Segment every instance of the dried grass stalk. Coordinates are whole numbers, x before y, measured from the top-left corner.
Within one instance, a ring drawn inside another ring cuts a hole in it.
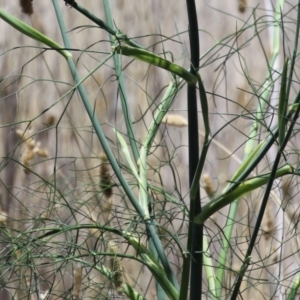
[[[72,293],[73,297],[78,299],[80,295],[81,290],[82,278],[82,267],[81,265],[77,265],[74,269],[74,276],[73,283],[74,283],[73,287],[73,291]]]
[[[123,292],[124,277],[123,275],[124,273],[120,258],[119,258],[116,256],[112,256],[110,260],[111,265],[111,269],[114,273],[114,283],[116,291],[121,295]],[[113,241],[109,241],[108,245],[109,249],[109,251],[113,253],[117,253],[117,248],[114,242]]]
[[[275,220],[273,216],[272,217],[272,212],[270,206],[268,206],[263,219],[262,224],[262,228],[264,235],[264,237],[266,241],[269,240],[271,236],[274,231],[275,227]]]
[[[48,150],[40,147],[40,142],[35,142],[35,140],[28,137],[29,135],[26,131],[25,134],[22,130],[18,129],[16,131],[17,136],[24,142],[26,143],[26,147],[25,152],[23,156],[23,160],[22,162],[25,167],[24,170],[26,174],[30,174],[30,164],[31,160],[33,160],[35,156],[44,157],[48,157]]]
[[[112,195],[112,187],[111,176],[109,172],[109,165],[108,160],[105,154],[104,153],[100,155],[100,157],[102,162],[100,166],[100,186],[104,194],[107,198],[110,198]]]

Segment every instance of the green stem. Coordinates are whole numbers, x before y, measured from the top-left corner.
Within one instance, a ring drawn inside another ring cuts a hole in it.
[[[171,82],[168,87],[161,101],[161,102],[157,108],[154,118],[149,128],[146,136],[143,143],[143,147],[147,150],[146,151],[148,155],[157,132],[162,121],[164,117],[169,110],[178,91],[178,88],[180,84],[181,83]]]
[[[67,59],[73,55],[68,51],[63,49],[62,48],[58,43],[57,43],[33,28],[22,21],[13,16],[1,9],[0,10],[0,16],[3,20],[22,33],[37,41],[42,43],[57,51],[61,54]]]
[[[298,275],[294,281],[293,287],[292,288],[287,298],[287,300],[294,300],[296,297],[296,295],[300,286],[300,276]]]
[[[122,174],[114,155],[111,150],[104,133],[102,129],[94,112],[93,108],[90,103],[86,90],[82,84],[75,65],[72,58],[68,57],[67,60],[70,70],[86,110],[89,116],[100,142],[107,157],[110,162],[113,169],[125,192],[142,219],[144,218],[144,213],[130,187]],[[70,48],[70,44],[67,35],[65,34],[67,31],[63,19],[61,15],[60,8],[56,0],[52,0],[53,2],[61,30],[65,46]]]
[[[211,255],[209,249],[209,244],[207,241],[207,236],[205,235],[203,235],[203,263],[205,270],[206,275],[208,283],[209,298],[210,297],[215,300],[217,299],[221,299],[216,296],[216,277],[214,271],[214,265],[212,264]]]
[[[121,55],[115,53],[113,57],[118,82],[123,113],[124,118],[127,131],[127,133],[133,154],[136,163],[139,158],[139,152],[132,124],[132,120],[130,112],[127,94],[122,69]],[[110,28],[114,28],[114,25],[111,13],[110,5],[108,0],[103,0],[104,7],[107,23]],[[110,33],[109,36],[112,47],[115,43],[115,34]]]
[[[114,155],[111,150],[101,126],[100,125],[97,118],[94,113],[93,108],[90,103],[88,96],[84,87],[82,84],[78,84],[77,88],[87,112],[93,125],[93,127],[107,157],[119,181],[130,201],[142,220],[144,221],[148,232],[153,240],[155,246],[161,262],[166,273],[168,278],[175,288],[175,289],[179,289],[178,284],[175,276],[171,268],[168,260],[156,232],[151,220],[148,219],[146,213],[140,205],[139,203],[123,175]],[[56,0],[52,0],[57,14],[58,20],[61,30],[62,35],[65,35],[64,40],[69,46],[68,38],[66,32],[63,18],[61,17],[60,8]],[[68,56],[67,60],[71,73],[76,84],[80,82],[80,79],[75,65],[72,58]]]
[[[115,30],[114,27],[107,24],[93,14],[77,3],[75,2],[74,4],[74,0],[63,0],[79,12],[98,25],[98,26],[117,38],[120,41],[122,41],[128,44],[133,47],[141,48],[145,48],[138,43],[133,40],[128,38],[125,34],[120,33],[120,32]]]
[[[270,173],[249,179],[242,183],[232,191],[220,196],[215,199],[211,200],[210,202],[203,206],[201,213],[195,218],[195,223],[203,224],[209,217],[222,208],[231,203],[235,200],[239,198],[243,195],[248,193],[264,185],[269,181],[270,177]],[[293,168],[289,164],[278,169],[275,174],[273,178],[278,178],[288,174],[293,174]]]
[[[268,64],[268,69],[267,71],[265,83],[263,87],[264,91],[258,101],[256,116],[249,133],[249,138],[246,144],[244,152],[244,163],[248,165],[252,159],[252,157],[255,151],[253,151],[255,141],[258,133],[260,120],[263,118],[263,113],[264,109],[271,94],[271,90],[270,85],[273,85],[272,79],[272,75],[271,70],[273,69],[275,61],[279,53],[280,39],[280,28],[278,22],[276,22],[274,28],[272,56]],[[220,299],[222,293],[222,289],[224,273],[229,250],[233,227],[235,223],[235,221],[239,200],[240,199],[236,199],[230,206],[227,220],[224,228],[224,236],[222,240],[222,245],[219,256],[216,277],[216,294],[218,299]],[[251,84],[249,79],[248,81],[255,91],[257,89]],[[260,150],[260,147],[256,147],[257,150]],[[238,178],[239,174],[236,174]],[[285,119],[285,114],[283,116]]]
[[[190,195],[191,199],[194,199],[196,195],[198,189],[200,177],[202,173],[210,143],[209,138],[210,133],[209,116],[208,103],[205,89],[201,78],[199,74],[197,74],[198,80],[199,89],[199,93],[202,111],[203,120],[205,129],[205,132],[203,146],[200,157],[193,180],[191,187]]]
[[[157,66],[166,70],[182,78],[188,83],[192,85],[195,85],[197,81],[197,77],[191,73],[187,70],[149,51],[142,49],[129,46],[120,45],[116,47],[113,50],[120,54],[134,58],[153,65]]]

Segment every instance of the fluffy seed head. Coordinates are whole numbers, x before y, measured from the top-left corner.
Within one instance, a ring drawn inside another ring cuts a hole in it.
[[[100,157],[102,162],[100,166],[100,186],[104,194],[107,198],[110,198],[112,195],[112,188],[111,175],[110,175],[108,166],[109,166],[108,160],[105,154],[101,154]]]
[[[214,188],[212,180],[209,174],[204,174],[202,179],[204,184],[204,186],[203,186],[209,198],[212,198],[214,193]]]
[[[164,116],[162,120],[162,123],[173,126],[180,127],[184,127],[188,126],[188,122],[185,118],[180,115],[174,114],[168,114]]]
[[[117,292],[121,295],[123,292],[123,286],[124,280],[123,273],[124,273],[121,261],[117,256],[111,256],[110,262],[111,264],[111,269],[114,273],[114,284]],[[113,253],[117,253],[117,248],[114,242],[113,241],[109,241],[108,245],[109,249],[109,251]]]

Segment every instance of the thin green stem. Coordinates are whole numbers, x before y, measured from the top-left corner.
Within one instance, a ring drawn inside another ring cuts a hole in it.
[[[230,192],[211,200],[210,202],[203,206],[201,213],[195,218],[195,222],[202,224],[212,215],[219,210],[227,205],[231,203],[240,197],[268,183],[271,174],[274,178],[278,178],[289,174],[293,174],[294,172],[293,168],[289,165],[285,165],[277,170],[274,174],[270,173],[258,176],[254,178],[249,179],[240,184],[240,185]]]
[[[259,128],[259,122],[263,117],[263,113],[264,109],[271,94],[271,90],[270,85],[273,85],[272,79],[272,75],[271,70],[273,69],[275,61],[279,53],[280,39],[280,28],[277,17],[275,18],[277,22],[275,22],[274,27],[272,54],[270,61],[268,63],[268,68],[265,83],[263,87],[264,91],[258,101],[256,116],[249,133],[249,138],[246,144],[244,152],[244,157],[243,161],[247,164],[250,163],[249,159],[252,159],[254,145]],[[218,261],[218,265],[216,275],[216,294],[218,299],[221,297],[223,280],[228,253],[230,246],[230,242],[235,221],[239,200],[240,199],[236,199],[230,206],[228,216],[226,223],[224,227],[224,236],[222,240],[222,245]],[[255,91],[255,88],[249,80],[248,81]],[[275,12],[276,17],[279,12]],[[285,118],[285,112],[284,115]]]
[[[47,231],[40,236],[34,238],[30,243],[35,244],[39,242],[39,241],[46,242],[56,236],[70,231],[77,231],[81,229],[90,229],[95,228],[100,230],[103,232],[110,232],[122,237],[135,249],[138,254],[139,258],[135,256],[131,256],[124,254],[118,254],[117,257],[123,257],[133,259],[138,261],[148,267],[153,275],[163,288],[167,295],[168,295],[169,299],[176,300],[178,299],[178,292],[167,278],[167,276],[155,257],[147,250],[146,246],[141,243],[139,238],[132,234],[125,231],[123,231],[107,226],[103,226],[92,224],[79,224],[75,225],[65,226],[61,228],[50,228],[48,227],[35,229],[20,233],[14,240],[14,244],[22,244],[22,242],[16,240],[19,239],[24,239],[24,237],[28,238],[32,233],[37,233],[43,231]],[[115,253],[102,253],[92,252],[96,255],[111,255],[115,256]],[[18,249],[12,249],[9,254],[10,255]],[[76,258],[73,256],[67,258],[71,259],[69,260],[74,260]],[[81,259],[85,254],[80,254]],[[85,255],[91,256],[91,253]]]
[[[111,150],[104,133],[102,129],[94,112],[93,108],[90,103],[86,90],[82,84],[75,65],[72,58],[68,58],[67,61],[74,80],[84,105],[93,125],[93,126],[101,144],[105,153],[106,153],[108,160],[109,160],[116,175],[124,189],[125,192],[134,206],[136,210],[143,219],[144,216],[144,212],[141,208],[132,191],[127,182],[122,174],[114,155]],[[66,47],[70,47],[70,43],[66,34],[64,22],[61,17],[60,8],[56,0],[52,0],[58,17],[58,21],[61,28],[61,32],[63,37],[64,43],[66,43]]]
[[[288,295],[287,300],[295,300],[300,286],[300,275],[298,275],[294,281],[294,283],[290,292]]]
[[[151,124],[140,151],[140,158],[139,163],[140,167],[139,188],[139,192],[141,204],[145,211],[148,210],[148,195],[147,166],[147,157],[160,124],[163,118],[168,111],[170,107],[177,92],[177,84],[171,82],[155,114],[154,119]],[[173,272],[170,273],[170,277],[177,288],[179,289],[179,285],[177,283],[176,278],[173,278]]]
[[[153,121],[151,123],[146,136],[143,143],[143,147],[147,150],[146,151],[148,155],[151,148],[157,132],[162,121],[164,117],[169,110],[178,91],[178,90],[180,83],[175,82],[171,82],[168,87],[161,101],[161,102],[157,108]]]
[[[93,14],[77,3],[75,2],[74,4],[74,0],[64,0],[64,1],[75,9],[82,14],[99,26],[101,28],[117,38],[118,38],[119,41],[123,41],[132,46],[132,47],[143,48],[141,49],[145,48],[138,43],[133,40],[128,38],[125,34],[123,34],[120,32],[115,30],[114,27],[107,24]]]
[[[300,3],[298,0],[297,9],[297,20],[295,36],[294,46],[293,55],[291,59],[290,74],[289,72],[287,87],[286,94],[286,98],[289,99],[290,92],[292,83],[294,81],[292,81],[297,54],[299,38],[299,34],[300,28],[299,30],[300,11]],[[283,6],[284,0],[280,0],[282,1],[281,7]]]
[[[178,76],[185,80],[185,81],[191,85],[195,85],[197,82],[197,77],[196,73],[192,73],[182,67],[151,52],[147,50],[129,46],[121,45],[121,44],[112,49],[120,54],[131,57],[144,62],[157,66],[168,71],[173,74]]]
[[[277,170],[280,160],[282,154],[293,132],[293,130],[300,113],[300,106],[298,106],[291,123],[289,128],[283,141],[278,150],[272,169],[268,182],[259,213],[257,219],[247,251],[245,257],[245,259],[236,280],[233,292],[230,300],[234,300],[237,298],[242,280],[249,264],[248,259],[251,256],[261,224],[269,197],[270,192],[278,170]],[[298,14],[297,25],[298,27],[300,24],[300,14]],[[298,92],[296,99],[300,99],[300,92]],[[299,0],[298,4],[300,4],[300,0]],[[289,80],[293,80],[290,77]],[[290,75],[293,76],[293,74]]]
[[[158,237],[152,221],[147,217],[146,213],[141,206],[132,191],[128,183],[124,177],[112,151],[111,150],[101,126],[100,125],[91,105],[88,96],[84,87],[82,84],[78,84],[77,88],[87,112],[93,125],[93,127],[99,140],[108,159],[119,181],[130,201],[142,220],[144,222],[156,248],[159,257],[168,278],[175,288],[175,289],[179,289],[178,284],[175,276],[171,268],[168,260],[162,246],[161,242]],[[75,65],[72,58],[68,56],[67,60],[71,73],[76,84],[80,82],[80,78]],[[57,18],[61,29],[61,34],[65,35],[64,40],[68,39],[66,32],[67,31],[63,31],[64,25],[64,20],[61,18]],[[52,0],[57,13],[60,9],[57,0]]]
[[[216,279],[214,269],[214,265],[212,264],[211,255],[209,249],[209,244],[207,240],[207,236],[205,235],[203,235],[203,263],[207,279],[208,283],[208,287],[209,295],[210,298],[215,300],[219,299],[221,299],[216,297]]]
[[[136,163],[139,158],[139,152],[132,124],[132,120],[130,112],[127,94],[122,70],[122,66],[121,55],[115,53],[113,57],[118,82],[123,113],[124,118],[127,131],[127,133],[135,161]],[[104,7],[107,24],[110,28],[114,28],[113,18],[112,18],[110,6],[108,0],[103,0]],[[110,40],[111,46],[115,46],[115,34],[109,33]]]
[[[193,200],[195,196],[198,188],[200,177],[202,173],[210,143],[209,139],[210,133],[209,116],[208,103],[205,89],[200,75],[198,73],[197,75],[198,79],[199,91],[200,100],[204,125],[205,131],[203,146],[200,157],[199,162],[197,166],[191,187],[190,196]]]

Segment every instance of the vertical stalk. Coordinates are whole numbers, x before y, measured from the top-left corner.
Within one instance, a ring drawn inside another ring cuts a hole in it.
[[[189,273],[190,263],[191,265],[191,269],[190,300],[201,299],[202,295],[202,271],[203,259],[202,255],[203,245],[203,225],[198,225],[193,222],[194,217],[201,212],[200,192],[199,183],[196,188],[195,197],[190,197],[190,207],[188,241],[187,248],[191,255],[184,258],[183,273],[183,283],[180,295],[180,299],[186,299],[187,295]],[[198,119],[197,98],[197,91],[195,85],[189,85],[187,91],[188,119],[189,161],[189,176],[190,188],[192,185],[199,159]],[[197,14],[195,2],[194,0],[186,0],[189,25],[189,35],[191,59],[190,72],[195,75],[196,75],[199,68],[199,59],[200,55]]]
[[[165,271],[169,279],[175,288],[179,290],[177,281],[175,276],[172,270],[159,238],[154,227],[154,225],[150,219],[146,217],[145,212],[139,203],[126,180],[123,175],[114,155],[111,150],[101,126],[99,123],[97,118],[94,113],[92,105],[91,105],[86,91],[83,85],[80,81],[80,78],[73,60],[72,57],[66,57],[68,64],[75,83],[78,84],[77,88],[87,112],[93,125],[95,131],[106,155],[120,183],[133,206],[141,219],[144,223],[151,238],[154,244],[160,260]],[[70,44],[67,36],[67,32],[65,24],[59,7],[58,0],[52,0],[55,10],[60,28],[61,33],[65,44],[65,48],[69,48]]]
[[[280,161],[281,156],[292,134],[293,129],[299,116],[300,110],[300,106],[298,106],[294,115],[290,126],[282,142],[279,147],[272,169],[270,176],[269,182],[268,182],[260,210],[257,219],[245,258],[244,262],[238,275],[231,298],[232,300],[237,298],[242,280],[248,266],[252,251],[254,247],[264,213],[268,200],[271,189],[275,178],[275,174]],[[299,34],[300,16],[300,0],[298,0],[297,10],[297,18],[294,50],[290,68],[290,72],[288,80],[287,92],[280,95],[286,99],[279,99],[279,101],[288,101],[289,93],[293,77],[293,73],[295,61],[295,56],[297,51],[298,45]],[[282,10],[281,2],[282,1],[278,0],[277,5],[276,13]],[[300,97],[300,92],[298,92],[295,102],[299,101]],[[279,112],[279,114],[283,112]]]
[[[259,123],[263,116],[263,112],[265,107],[267,103],[266,100],[270,98],[270,88],[273,84],[272,79],[272,75],[271,71],[273,68],[280,49],[280,29],[279,25],[280,17],[280,8],[283,4],[284,0],[277,0],[277,8],[275,12],[275,18],[276,22],[274,26],[273,40],[272,55],[268,64],[268,68],[265,82],[263,86],[264,91],[258,101],[257,109],[254,122],[252,124],[249,134],[249,138],[246,144],[244,152],[244,156],[243,161],[246,161],[249,156],[255,147],[255,143],[259,128]],[[217,298],[220,298],[222,293],[222,287],[225,268],[228,253],[230,246],[230,242],[233,228],[235,221],[239,200],[240,199],[236,199],[230,206],[228,216],[226,223],[224,227],[224,235],[221,246],[216,275],[216,292]],[[287,116],[284,114],[284,118]]]
[[[113,57],[114,61],[119,88],[123,114],[125,121],[127,133],[135,161],[136,163],[139,158],[139,152],[136,141],[132,124],[132,120],[128,103],[127,93],[126,91],[123,73],[122,72],[122,68],[121,55],[116,53],[115,53]],[[114,25],[110,7],[108,0],[103,0],[104,9],[107,23],[109,27],[114,29]],[[110,40],[112,46],[116,45],[115,44],[114,36],[110,32],[109,36]]]

